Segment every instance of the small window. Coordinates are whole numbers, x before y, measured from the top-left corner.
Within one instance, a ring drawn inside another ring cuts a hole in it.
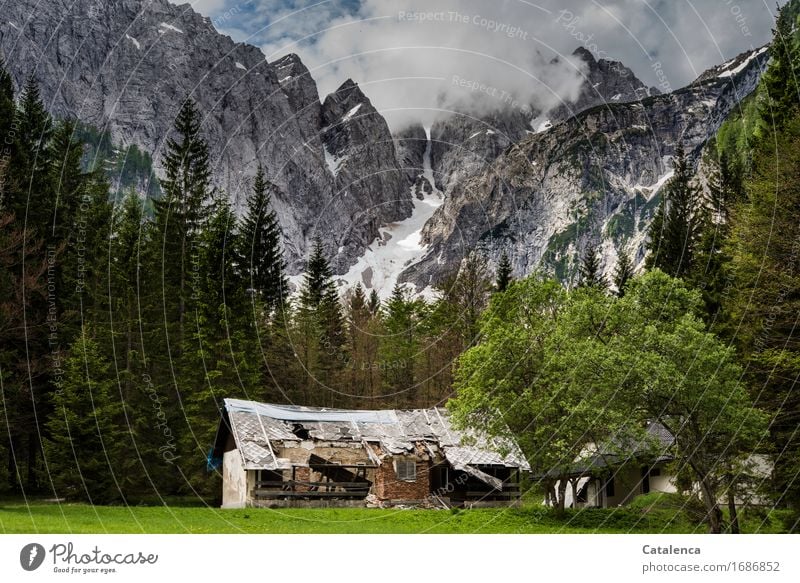
[[[605,484],[605,494],[607,497],[612,498],[615,496],[615,487],[614,478],[612,475]]]
[[[397,460],[395,463],[395,469],[398,480],[411,482],[416,481],[416,462],[412,460]]]
[[[659,468],[655,468],[655,467],[650,469],[649,474],[652,477],[659,477],[661,474],[661,469]]]

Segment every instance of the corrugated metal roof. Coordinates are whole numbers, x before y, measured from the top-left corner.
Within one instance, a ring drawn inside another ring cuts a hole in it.
[[[231,428],[238,447],[243,454],[246,469],[279,469],[286,466],[286,460],[276,459],[271,441],[298,441],[300,430],[307,431],[309,439],[338,442],[353,442],[355,446],[365,447],[365,442],[377,443],[384,452],[391,454],[413,453],[416,443],[434,444],[440,447],[449,463],[460,469],[472,465],[498,465],[529,470],[529,466],[516,444],[506,441],[491,441],[476,431],[461,432],[453,428],[446,410],[440,409],[358,411],[348,410],[282,406],[235,399],[225,399],[225,406],[231,422]],[[504,457],[499,451],[508,452]]]

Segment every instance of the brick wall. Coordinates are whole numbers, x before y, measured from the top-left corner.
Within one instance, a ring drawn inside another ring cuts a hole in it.
[[[398,480],[395,471],[394,462],[395,458],[385,457],[375,472],[375,495],[382,500],[423,500],[430,494],[429,468],[430,464],[428,460],[416,459],[416,481],[412,482]]]
[[[311,481],[311,471],[309,467],[296,467],[294,477],[295,475],[295,480],[300,481],[307,482]],[[309,491],[309,486],[302,485],[298,485],[295,487],[297,492],[305,492]]]

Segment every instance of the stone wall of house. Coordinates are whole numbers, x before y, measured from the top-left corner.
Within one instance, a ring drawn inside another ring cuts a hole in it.
[[[222,469],[223,477],[222,508],[237,508],[244,507],[247,501],[248,491],[247,474],[242,464],[242,459],[239,451],[235,449],[223,453],[223,465]]]
[[[300,482],[307,482],[311,481],[311,471],[309,467],[296,467],[294,473],[295,479]],[[297,492],[309,492],[309,486],[297,484],[295,488]]]
[[[426,499],[430,492],[430,463],[428,459],[386,457],[376,470],[375,475],[374,493],[380,500],[389,501],[413,501]],[[409,481],[399,480],[395,471],[394,461],[398,459],[413,459],[416,463],[416,481]]]

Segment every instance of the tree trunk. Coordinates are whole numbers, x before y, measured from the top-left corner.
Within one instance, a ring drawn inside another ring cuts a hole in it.
[[[730,521],[730,534],[740,534],[738,515],[735,499],[735,493],[732,486],[728,488],[727,499]]]
[[[567,485],[568,480],[564,478],[559,480],[558,485],[556,492],[556,509],[558,513],[563,513],[565,509],[565,496]]]
[[[35,473],[37,452],[39,446],[39,442],[37,432],[30,432],[28,436],[27,469],[26,486],[29,492],[35,492],[38,486],[36,472]]]
[[[700,479],[701,495],[706,508],[711,533],[718,534],[722,533],[722,518],[720,509],[707,475],[705,475]]]
[[[8,457],[7,461],[8,483],[10,488],[14,493],[19,492],[21,484],[21,477],[18,473],[18,467],[16,462],[18,450],[16,446],[19,439],[15,436],[10,438],[8,446]]]

